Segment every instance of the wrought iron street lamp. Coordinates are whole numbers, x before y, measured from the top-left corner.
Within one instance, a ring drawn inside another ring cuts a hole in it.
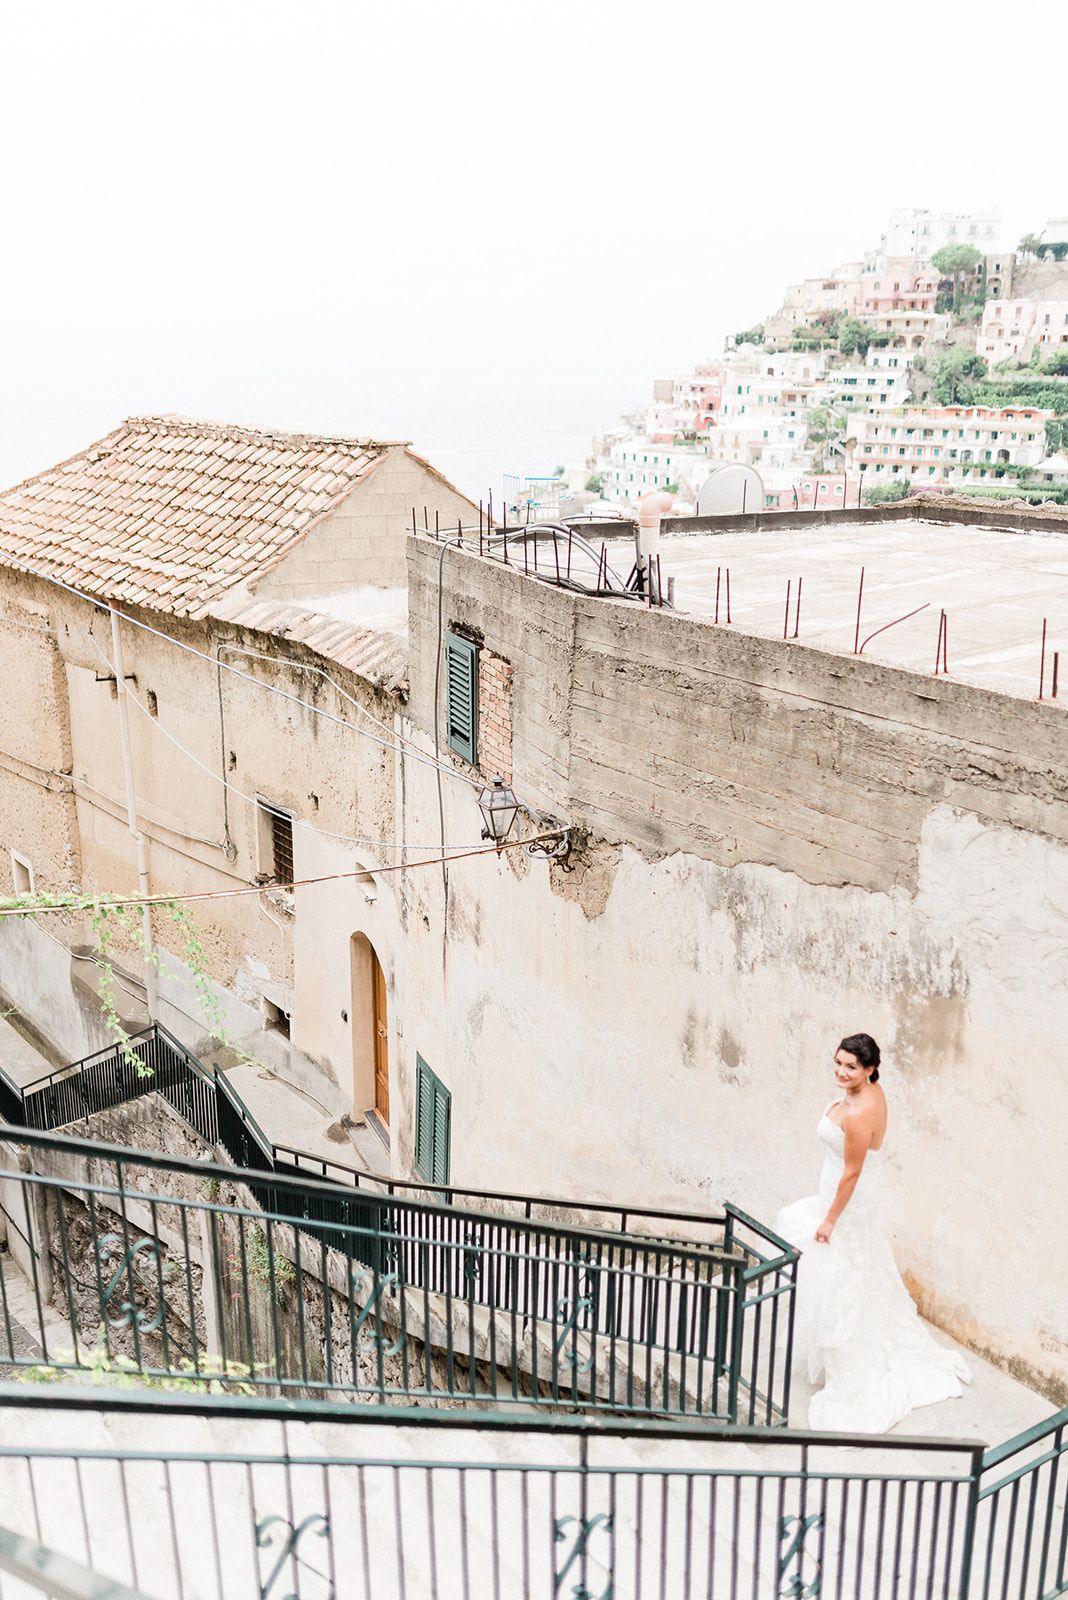
[[[489,786],[480,793],[478,803],[485,825],[482,832],[482,837],[493,841],[498,851],[502,848],[515,823],[519,808],[515,795],[500,775],[496,775]]]

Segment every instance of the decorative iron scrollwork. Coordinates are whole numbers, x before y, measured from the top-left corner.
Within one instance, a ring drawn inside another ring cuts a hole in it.
[[[810,1530],[823,1531],[824,1521],[822,1514],[817,1513],[803,1517],[793,1515],[783,1516],[780,1531],[780,1545],[790,1540],[788,1547],[779,1558],[779,1580],[786,1579],[786,1586],[779,1589],[778,1594],[786,1600],[810,1600],[820,1594],[822,1583],[820,1560],[806,1551],[805,1540]],[[806,1583],[805,1568],[806,1555],[814,1571],[810,1579]],[[787,1578],[787,1573],[792,1563],[796,1563],[796,1570]]]
[[[563,1360],[579,1374],[585,1374],[591,1370],[593,1363],[592,1351],[585,1359],[581,1359],[577,1350],[572,1342],[572,1348],[564,1352],[564,1346],[570,1334],[578,1332],[579,1319],[592,1309],[592,1300],[589,1294],[572,1298],[563,1297],[556,1304],[557,1316],[567,1319],[554,1345],[554,1358],[559,1358],[563,1351]]]
[[[599,1529],[605,1533],[610,1533],[612,1528],[611,1514],[599,1513],[592,1517],[584,1519],[574,1516],[566,1516],[556,1519],[554,1526],[555,1543],[561,1543],[568,1539],[568,1527],[574,1525],[575,1532],[571,1535],[571,1544],[563,1565],[554,1569],[554,1595],[560,1594],[562,1585],[576,1562],[581,1562],[586,1569],[591,1558],[588,1548],[591,1535]],[[613,1573],[609,1564],[597,1560],[606,1578],[606,1586],[598,1593],[589,1588],[585,1580],[579,1581],[570,1590],[571,1600],[613,1600]]]
[[[100,1237],[95,1245],[98,1264],[107,1270],[111,1265],[117,1251],[122,1251],[122,1255],[102,1293],[102,1309],[110,1326],[118,1330],[135,1325],[138,1332],[149,1333],[158,1330],[163,1323],[165,1312],[165,1303],[161,1292],[155,1313],[139,1308],[136,1302],[137,1281],[133,1269],[135,1259],[140,1253],[154,1261],[159,1271],[161,1260],[158,1241],[151,1238],[144,1238],[122,1250],[122,1239],[116,1234],[110,1233]],[[116,1315],[108,1315],[109,1309],[124,1276],[128,1274],[129,1298],[121,1301]]]
[[[300,1600],[304,1592],[297,1569],[321,1579],[326,1586],[321,1600],[335,1600],[336,1588],[332,1580],[297,1551],[301,1541],[310,1534],[326,1539],[330,1538],[330,1524],[325,1516],[319,1513],[310,1515],[295,1525],[281,1515],[271,1515],[257,1521],[255,1525],[256,1548],[267,1549],[276,1546],[276,1535],[285,1531],[273,1568],[260,1588],[260,1600],[268,1600],[282,1576],[283,1570],[288,1561],[293,1564],[296,1589],[285,1595],[279,1595],[277,1600]]]
[[[371,1285],[370,1294],[361,1308],[353,1329],[352,1338],[355,1345],[365,1344],[378,1347],[384,1357],[398,1354],[404,1347],[407,1337],[403,1328],[398,1328],[395,1340],[391,1344],[382,1329],[380,1312],[374,1311],[385,1290],[399,1288],[400,1278],[398,1272],[389,1272],[376,1277],[370,1270],[362,1268],[351,1273],[350,1291],[353,1299]],[[373,1313],[373,1321],[365,1327]]]
[[[474,1287],[481,1278],[483,1251],[478,1248],[478,1233],[472,1228],[468,1228],[464,1233],[463,1274],[465,1285],[469,1293],[473,1292]]]
[[[566,1320],[554,1346],[554,1357],[559,1357],[570,1334],[579,1332],[579,1319],[588,1317],[594,1306],[594,1277],[590,1252],[579,1250],[573,1256],[575,1279],[575,1295],[560,1298],[556,1304],[556,1315]],[[593,1351],[582,1360],[572,1341],[572,1348],[564,1354],[564,1361],[580,1375],[589,1372],[593,1364]]]

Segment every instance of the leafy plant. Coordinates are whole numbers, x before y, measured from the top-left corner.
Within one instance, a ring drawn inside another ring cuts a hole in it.
[[[236,1394],[249,1397],[257,1392],[252,1381],[258,1374],[270,1375],[272,1369],[266,1364],[250,1364],[201,1355],[196,1363],[190,1358],[182,1358],[176,1363],[177,1371],[165,1375],[142,1372],[132,1359],[108,1352],[104,1329],[101,1324],[93,1348],[57,1354],[57,1365],[43,1363],[23,1369],[20,1375],[24,1381],[36,1383],[71,1381],[71,1367],[76,1367],[80,1380],[91,1385],[126,1389],[137,1388],[205,1394]]]
[[[870,324],[857,319],[847,317],[840,322],[837,329],[839,350],[844,354],[858,354],[861,358],[865,357],[870,346],[880,344],[879,330]]]
[[[974,246],[963,243],[946,245],[933,255],[932,263],[941,275],[952,280],[953,295],[952,300],[952,309],[956,313],[959,308],[963,276],[975,271],[983,261],[982,253]]]
[[[946,405],[963,403],[962,395],[968,380],[986,376],[986,364],[976,352],[961,346],[955,346],[937,357],[933,365],[932,396],[936,403]]]
[[[276,1301],[280,1298],[282,1290],[293,1281],[295,1274],[294,1264],[271,1247],[263,1229],[254,1226],[250,1231],[245,1243],[245,1261],[249,1275],[257,1281],[263,1289],[274,1294]],[[231,1265],[236,1268],[240,1265],[239,1261],[231,1256]]]
[[[141,915],[115,895],[33,893],[14,897],[0,897],[0,909],[30,917],[40,910],[62,909],[87,915],[94,934],[99,967],[98,988],[105,1027],[118,1045],[125,1062],[138,1076],[149,1077],[154,1074],[136,1052],[116,1006],[113,952],[116,938],[121,933],[139,950],[145,961],[160,970],[159,949],[148,944]],[[238,1062],[264,1070],[264,1064],[242,1047],[227,1027],[215,985],[206,969],[203,943],[197,924],[185,904],[179,901],[153,901],[153,910],[169,916],[178,933],[181,952],[189,969],[207,1029],[216,1041],[232,1051]]]
[[[909,487],[907,478],[899,477],[888,482],[864,483],[863,494],[864,503],[870,505],[900,501],[908,497]]]

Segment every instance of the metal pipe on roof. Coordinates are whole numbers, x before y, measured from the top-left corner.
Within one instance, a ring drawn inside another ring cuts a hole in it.
[[[1040,669],[1040,679],[1038,699],[1042,700],[1044,697],[1045,663],[1048,619],[1043,618],[1041,644]]]
[[[639,573],[645,583],[650,594],[656,581],[655,560],[659,550],[661,518],[674,504],[673,496],[665,491],[654,491],[642,497],[639,503],[639,511],[636,532],[636,550]],[[655,598],[659,601],[660,597],[658,592]]]

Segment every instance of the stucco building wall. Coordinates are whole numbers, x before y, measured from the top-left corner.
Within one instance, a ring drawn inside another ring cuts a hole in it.
[[[366,1024],[364,996],[352,994],[348,940],[362,931],[378,951],[389,984],[395,983],[390,882],[357,884],[350,874],[391,860],[394,829],[394,752],[361,736],[361,728],[390,741],[395,703],[356,676],[298,646],[218,623],[193,624],[142,612],[139,617],[209,657],[220,646],[223,660],[251,682],[126,623],[122,628],[133,768],[152,893],[246,890],[262,867],[257,810],[238,793],[264,799],[292,813],[295,877],[350,876],[297,892],[294,901],[270,888],[193,906],[209,975],[221,985],[230,1028],[241,1037],[263,1026],[265,998],[291,1015],[292,1060],[299,1077],[332,1112],[351,1110],[366,1088],[353,1084],[354,1030]],[[6,603],[36,606],[51,630],[30,654],[21,634],[11,643],[0,611],[0,651],[22,651],[18,661],[5,661],[6,683],[20,683],[33,714],[13,720],[11,738],[21,742],[0,761],[0,811],[4,844],[15,843],[33,860],[38,888],[137,889],[136,858],[126,819],[117,706],[109,673],[112,634],[105,612],[7,571],[0,578]],[[69,1060],[104,1043],[95,1006],[86,1005],[65,949],[90,943],[91,931],[83,918],[41,919],[34,923],[0,923],[0,985]],[[208,1035],[180,933],[164,912],[156,912],[154,930],[164,954],[161,1019],[194,1047]],[[143,976],[143,961],[120,937],[119,958],[135,982]],[[120,1011],[135,1024],[144,1017],[135,997],[120,989]],[[40,770],[55,768],[56,793],[42,791]],[[301,699],[343,721],[328,720],[283,696]],[[242,648],[275,656],[268,664],[241,653]],[[319,676],[324,669],[349,699]]]
[[[393,446],[385,454],[338,509],[302,539],[298,546],[255,584],[258,595],[298,600],[369,586],[391,588],[406,583],[406,534],[411,530],[413,506],[421,527],[424,513],[431,528],[438,518],[442,527],[455,528],[458,521],[470,528],[473,512],[472,504],[418,457],[403,446]]]
[[[1068,768],[1059,709],[714,627],[683,617],[567,594],[458,552],[445,558],[444,615],[512,665],[513,784],[521,799],[586,831],[571,874],[517,853],[452,869],[447,906],[437,874],[413,881],[405,970],[404,1031],[451,1089],[455,1181],[682,1205],[733,1199],[770,1221],[781,1202],[816,1188],[815,1120],[836,1092],[829,1064],[842,1034],[864,1028],[881,1039],[893,1119],[888,1161],[898,1257],[926,1311],[955,1334],[1061,1395],[1068,1390],[1068,1259],[1057,1241],[1068,1198],[1061,1143],[1068,1102]],[[431,541],[409,540],[413,729],[431,730],[438,554]],[[402,824],[410,835],[436,817],[435,784],[415,768],[407,780]],[[459,784],[446,784],[446,834],[459,838],[472,799]]]

